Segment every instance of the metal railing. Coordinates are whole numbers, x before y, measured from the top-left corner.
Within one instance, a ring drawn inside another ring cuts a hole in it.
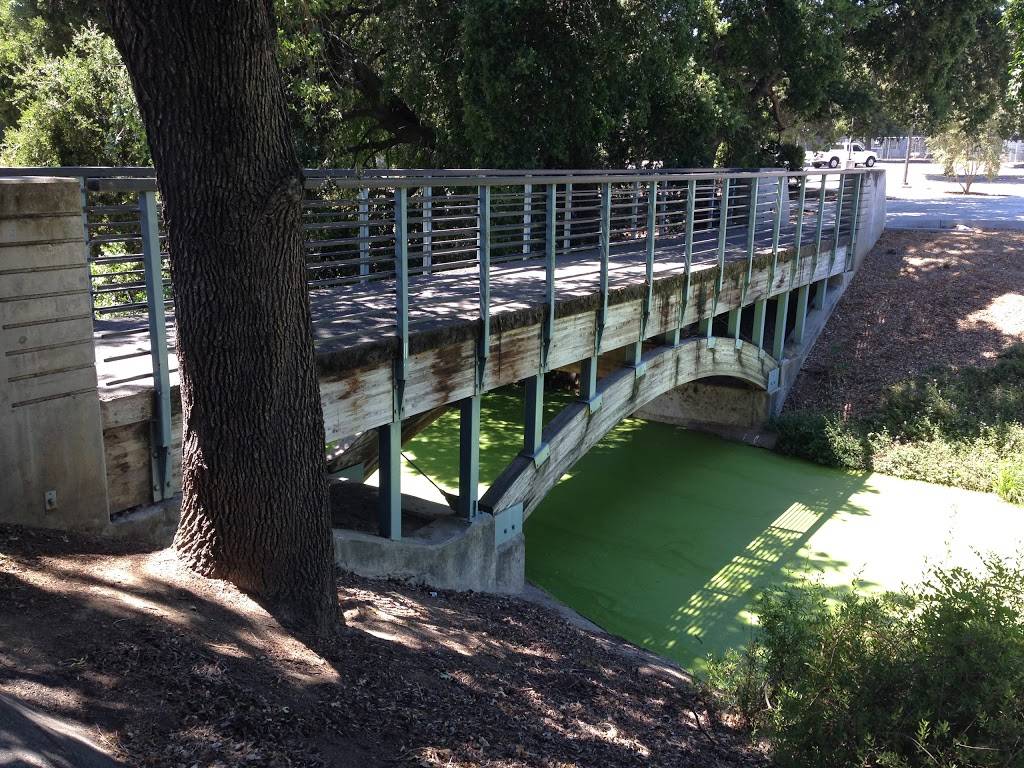
[[[664,169],[652,171],[389,170],[307,170],[303,217],[309,289],[315,295],[333,292],[354,298],[393,294],[392,309],[384,317],[386,330],[400,339],[395,381],[402,382],[408,359],[408,338],[422,322],[438,322],[437,293],[457,289],[475,293],[473,316],[481,322],[480,369],[485,366],[491,315],[509,302],[508,290],[494,290],[497,278],[531,293],[530,302],[546,307],[546,347],[559,295],[558,271],[573,268],[574,282],[589,278],[599,297],[599,334],[607,308],[611,273],[625,264],[643,265],[645,327],[657,272],[670,262],[689,279],[695,266],[746,259],[749,275],[756,252],[771,249],[773,274],[780,248],[800,247],[794,268],[807,249],[814,260],[855,242],[865,169],[793,172],[776,169]],[[106,362],[151,361],[139,371],[106,382],[114,385],[154,379],[158,427],[153,436],[162,460],[154,459],[154,497],[169,493],[170,377],[174,371],[173,286],[161,209],[152,168],[38,168],[0,170],[0,175],[59,175],[79,178],[96,330],[100,340],[123,342]],[[345,333],[331,341],[344,345]]]

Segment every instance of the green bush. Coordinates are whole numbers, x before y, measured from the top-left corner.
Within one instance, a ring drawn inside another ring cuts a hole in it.
[[[984,491],[993,491],[1013,503],[1024,504],[1024,350],[1024,346],[1019,345],[1002,354],[996,364],[990,368],[937,369],[890,387],[874,414],[847,420],[838,415],[811,411],[791,411],[780,416],[771,424],[778,436],[776,450],[827,465],[855,469],[871,469],[896,476]]]
[[[752,644],[711,663],[708,683],[725,704],[745,718],[757,736],[768,740],[778,765],[847,768],[854,766],[977,768],[1024,766],[1024,570],[1020,561],[1007,563],[989,555],[977,574],[964,568],[934,569],[922,586],[878,597],[849,594],[835,606],[821,589],[793,589],[762,597],[759,626]]]

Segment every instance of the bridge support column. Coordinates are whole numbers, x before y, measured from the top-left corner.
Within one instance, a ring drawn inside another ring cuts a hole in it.
[[[540,466],[546,459],[548,455],[548,447],[542,439],[543,423],[544,374],[540,373],[525,380],[524,439],[524,454],[534,460],[535,465]]]
[[[460,457],[458,514],[465,519],[471,521],[476,518],[478,511],[479,455],[479,446],[481,411],[481,395],[477,394],[459,401],[460,417]]]
[[[754,307],[752,338],[753,343],[760,349],[764,349],[764,339],[765,325],[767,306],[767,300],[763,299],[755,302]]]
[[[793,333],[793,340],[798,344],[803,342],[805,331],[808,307],[808,303],[810,286],[804,285],[799,288],[797,292],[797,305],[795,325]]]
[[[395,422],[378,427],[379,476],[378,511],[381,536],[391,539],[401,539],[401,420],[396,418]]]
[[[772,355],[777,361],[781,362],[783,358],[786,339],[786,328],[787,324],[790,292],[786,291],[776,297],[775,325],[773,338],[772,351]]]
[[[727,332],[729,336],[734,338],[738,343],[739,339],[739,334],[742,315],[742,308],[738,308],[729,311],[727,323]]]
[[[601,405],[601,399],[597,392],[598,368],[598,356],[595,355],[580,362],[580,399],[588,404],[591,412],[597,411]]]
[[[828,289],[828,278],[818,281],[814,286],[814,294],[812,302],[814,310],[820,310],[824,308],[826,302]]]

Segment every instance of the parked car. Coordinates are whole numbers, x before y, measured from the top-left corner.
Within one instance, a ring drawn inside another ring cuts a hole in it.
[[[826,166],[830,168],[838,168],[848,160],[853,161],[854,165],[862,165],[870,168],[877,162],[877,153],[871,150],[865,150],[862,144],[855,142],[834,145],[831,149],[814,152],[810,159],[811,165],[816,168]]]

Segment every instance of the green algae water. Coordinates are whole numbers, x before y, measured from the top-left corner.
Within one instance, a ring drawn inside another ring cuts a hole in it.
[[[526,522],[527,578],[610,632],[678,661],[685,668],[700,672],[708,655],[744,644],[750,638],[758,597],[766,588],[815,581],[839,592],[852,586],[870,592],[917,582],[930,565],[975,562],[976,551],[996,551],[1010,556],[1024,546],[1024,511],[993,496],[868,473],[847,473],[662,424],[633,419],[618,426],[564,477]],[[449,491],[458,483],[458,419],[455,413],[446,415],[404,449],[418,469],[406,464],[402,490],[429,498],[442,498],[424,475]],[[521,448],[522,401],[514,389],[485,396],[481,432],[481,481],[485,488]],[[552,414],[565,402],[564,396],[547,406]]]

